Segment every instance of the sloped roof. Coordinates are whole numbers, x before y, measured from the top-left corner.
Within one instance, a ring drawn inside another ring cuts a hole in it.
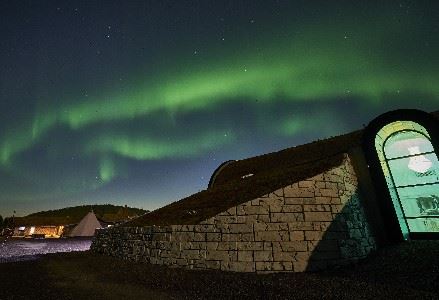
[[[94,236],[95,230],[97,228],[102,228],[102,227],[98,220],[93,212],[89,212],[79,223],[77,226],[75,226],[69,234],[70,237],[87,237]]]
[[[363,130],[358,130],[350,133],[286,149],[280,151],[233,162],[224,166],[216,176],[211,188],[192,195],[163,207],[130,222],[125,223],[124,226],[174,225],[196,224],[230,208],[261,196],[288,185],[314,176],[341,164],[344,153],[357,146],[361,145]],[[439,119],[439,111],[431,113]],[[254,174],[253,176],[241,178],[248,174]]]

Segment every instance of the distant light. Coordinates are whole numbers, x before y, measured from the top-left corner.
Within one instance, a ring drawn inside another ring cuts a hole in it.
[[[241,178],[243,179],[249,177],[253,176],[255,174],[250,173],[250,174],[243,175]]]

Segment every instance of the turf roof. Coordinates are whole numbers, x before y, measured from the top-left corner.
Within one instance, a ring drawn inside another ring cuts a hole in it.
[[[126,226],[177,225],[197,224],[230,208],[262,196],[280,188],[311,177],[338,166],[342,163],[344,153],[357,146],[361,145],[363,130],[358,130],[350,133],[274,152],[230,163],[224,166],[216,175],[210,188],[197,193],[158,209],[150,213],[124,224]],[[430,113],[439,119],[439,111]],[[241,178],[249,174],[254,174],[253,176]]]

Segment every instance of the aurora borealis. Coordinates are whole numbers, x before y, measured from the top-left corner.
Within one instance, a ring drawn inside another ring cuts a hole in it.
[[[439,5],[433,1],[336,1],[205,1],[69,1],[63,2],[3,1],[0,5],[2,42],[0,61],[0,214],[7,217],[15,209],[18,215],[38,211],[82,204],[107,203],[154,209],[205,188],[214,169],[223,161],[248,157],[359,129],[380,113],[397,108],[416,108],[428,111],[439,110]]]

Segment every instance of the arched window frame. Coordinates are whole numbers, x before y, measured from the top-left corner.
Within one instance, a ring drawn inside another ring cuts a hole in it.
[[[389,164],[389,161],[422,155],[433,154],[437,155],[433,146],[432,140],[425,127],[416,122],[410,121],[395,121],[384,126],[377,132],[375,140],[375,148],[377,152],[382,171],[386,181],[392,201],[397,203],[398,207],[394,204],[393,206],[395,210],[401,230],[404,239],[408,239],[411,232],[407,221],[408,217],[406,217],[398,189],[400,188],[430,185],[438,184],[438,182],[401,186],[397,186],[395,182],[394,176],[392,173],[392,169]],[[432,151],[422,152],[423,153],[412,154],[389,158],[387,158],[385,148],[389,139],[402,132],[415,132],[423,136],[429,142],[433,149]],[[389,132],[389,128],[393,126],[401,126],[400,130],[393,131]],[[380,137],[383,133],[387,135],[384,140]],[[378,145],[379,143],[381,152],[378,152]],[[379,136],[381,140],[378,139]]]

